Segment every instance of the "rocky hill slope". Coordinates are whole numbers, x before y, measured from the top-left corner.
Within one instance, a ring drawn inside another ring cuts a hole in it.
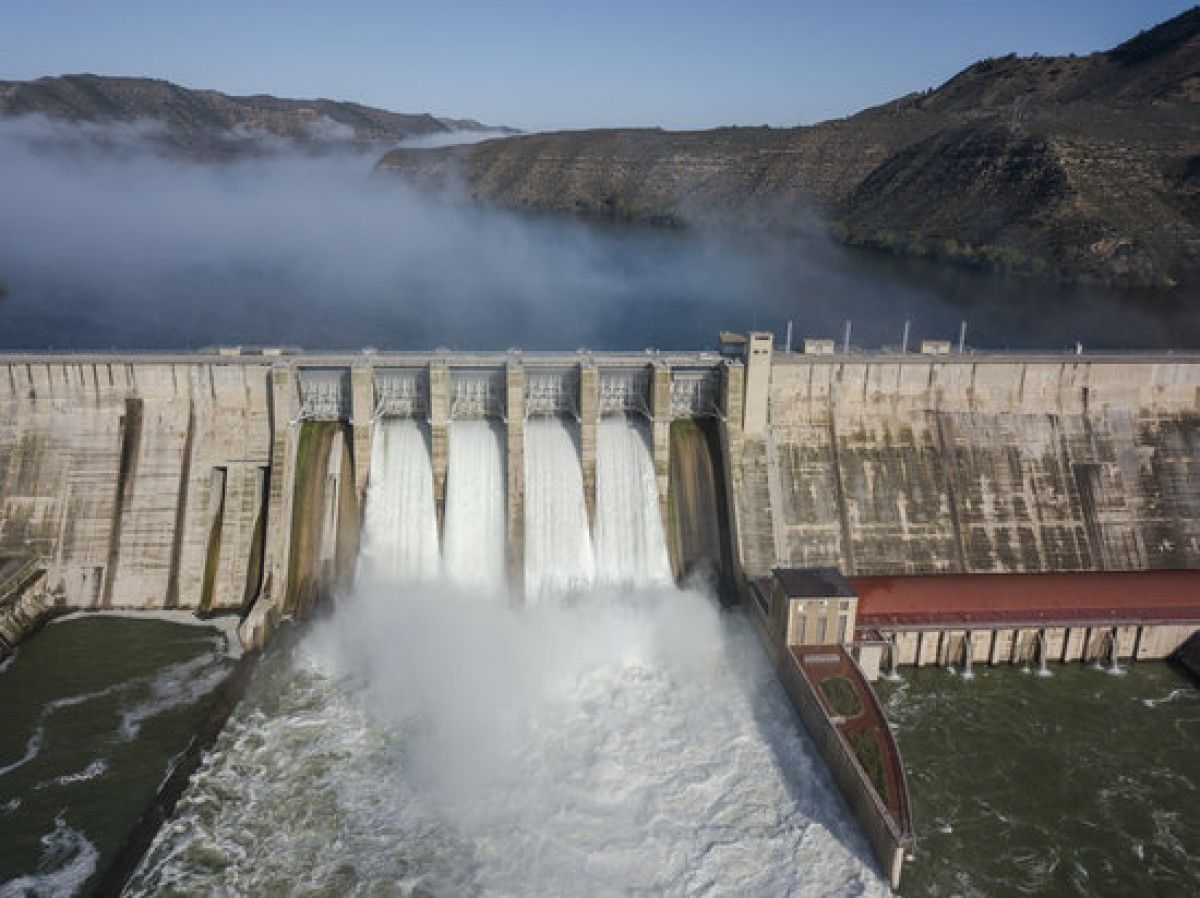
[[[197,157],[220,157],[266,148],[274,138],[320,150],[321,146],[395,144],[407,138],[469,130],[490,130],[474,120],[441,118],[425,113],[397,113],[344,101],[283,99],[267,95],[237,97],[210,90],[192,90],[164,80],[80,74],[41,78],[33,81],[0,81],[0,116],[35,114],[72,122],[107,123],[151,121],[161,129],[150,133],[170,149]],[[493,129],[507,134],[509,129]]]
[[[384,155],[378,167],[436,187],[454,184],[475,198],[510,207],[570,211],[622,220],[697,225],[763,226],[778,232],[827,229],[848,243],[1050,277],[1144,285],[1200,284],[1200,8],[1195,8],[1106,52],[1079,57],[1007,57],[977,62],[934,91],[912,94],[845,119],[794,129],[728,128],[699,132],[667,132],[651,129],[579,131],[530,135],[438,150],[397,150]]]

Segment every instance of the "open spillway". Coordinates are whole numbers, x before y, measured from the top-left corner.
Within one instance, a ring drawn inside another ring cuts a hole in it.
[[[372,448],[372,475],[365,511],[363,547],[359,565],[360,576],[376,579],[432,579],[439,575],[441,568],[428,427],[409,419],[384,419],[379,423]]]
[[[443,549],[444,568],[448,579],[460,585],[499,591],[505,586],[507,567],[505,452],[503,446],[504,434],[501,424],[487,420],[467,420],[452,423],[449,435],[449,454]]]
[[[529,419],[525,427],[525,529],[525,599],[530,605],[552,595],[578,591],[589,587],[595,579],[595,561],[589,528],[580,461],[577,428],[565,421],[551,417]]]
[[[642,421],[613,415],[600,420],[597,433],[597,479],[595,545],[597,579],[601,582],[632,585],[667,585],[672,579],[659,506],[659,499],[647,426]]]
[[[672,585],[652,461],[644,424],[620,418],[604,420],[597,435],[595,552],[586,507],[578,435],[573,424],[557,418],[529,419],[525,432],[526,601],[517,607],[504,600],[505,465],[498,425],[454,422],[450,432],[444,560],[440,567],[429,448],[426,429],[410,421],[385,421],[376,433],[361,567],[373,573],[292,651],[269,652],[248,695],[130,885],[128,894],[313,892],[352,895],[833,895],[882,896],[888,892],[869,865],[866,846],[827,779],[745,617],[720,612],[713,597]]]

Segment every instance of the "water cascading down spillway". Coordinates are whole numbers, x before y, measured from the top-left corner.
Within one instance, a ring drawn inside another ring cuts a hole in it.
[[[583,590],[598,582],[613,585],[667,585],[672,578],[662,524],[647,427],[643,422],[618,415],[603,418],[597,432],[597,488],[594,542],[588,523],[576,426],[571,422],[552,416],[532,418],[526,425],[526,601],[533,605],[545,597]],[[496,593],[504,588],[507,559],[504,436],[501,424],[487,420],[455,421],[450,428],[445,523],[439,550],[428,427],[413,419],[383,419],[378,430],[372,453],[372,477],[360,570],[374,577],[429,580],[443,573],[450,582]]]
[[[580,458],[577,426],[555,416],[529,418],[525,426],[525,599],[527,604],[536,604],[552,596],[587,589],[595,580],[595,558],[589,529]]]
[[[373,441],[371,464],[372,476],[366,505],[363,542],[358,573],[359,579],[434,579],[441,571],[429,430],[427,425],[408,418],[385,418],[380,421]]]
[[[672,582],[671,570],[662,523],[648,426],[643,421],[619,415],[602,418],[597,429],[597,480],[595,546],[597,580],[607,583],[633,585],[666,585]]]
[[[366,508],[365,536],[359,568],[359,575],[377,579],[433,580],[444,572],[449,580],[463,586],[499,590],[504,588],[506,565],[506,487],[502,429],[494,422],[483,420],[455,421],[450,431],[444,540],[439,541],[433,483],[429,427],[419,421],[403,418],[384,418],[379,424],[372,451],[372,480]]]
[[[443,547],[444,570],[448,579],[463,586],[498,592],[505,587],[507,564],[506,511],[507,486],[503,429],[499,423],[485,419],[455,421],[450,425],[449,453]]]

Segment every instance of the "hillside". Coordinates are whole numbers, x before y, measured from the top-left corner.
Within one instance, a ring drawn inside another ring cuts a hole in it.
[[[464,186],[473,198],[508,207],[568,211],[623,220],[698,226],[765,227],[780,233],[826,229],[847,243],[1056,278],[1158,286],[1200,282],[1200,8],[1195,8],[1106,52],[1079,57],[1005,57],[975,63],[935,90],[912,94],[841,120],[792,129],[728,128],[697,132],[626,129],[537,134],[437,150],[394,150],[378,166],[432,187]]]
[[[164,80],[80,74],[41,78],[33,81],[0,81],[0,116],[35,114],[72,122],[115,123],[151,120],[160,124],[163,130],[157,136],[168,148],[194,156],[217,157],[251,151],[275,137],[306,146],[395,144],[406,138],[468,130],[488,130],[474,120],[441,118],[425,113],[398,113],[349,102],[285,99],[264,95],[237,97],[210,90],[191,90]]]

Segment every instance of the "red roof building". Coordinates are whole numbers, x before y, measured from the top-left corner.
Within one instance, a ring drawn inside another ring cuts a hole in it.
[[[1171,570],[1167,571],[1004,574],[965,574],[846,578],[858,596],[858,627],[877,628],[969,625],[975,623],[994,626],[1097,623],[1101,624],[1200,621],[1200,570]]]

